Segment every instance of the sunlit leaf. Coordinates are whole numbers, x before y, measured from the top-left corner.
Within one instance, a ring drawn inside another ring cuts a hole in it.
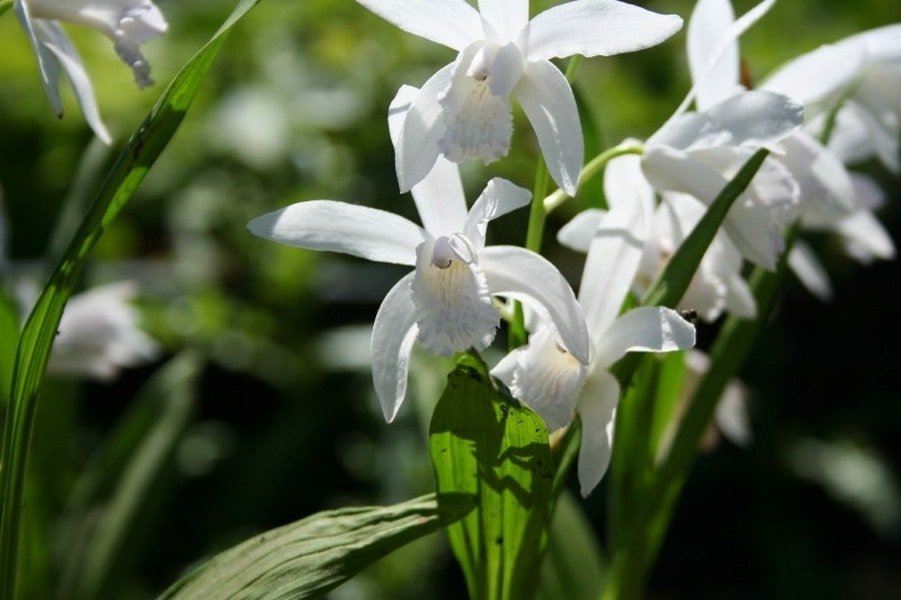
[[[188,62],[166,89],[148,116],[131,137],[97,193],[92,206],[38,299],[21,333],[12,379],[8,410],[0,454],[0,495],[0,597],[14,597],[19,523],[26,460],[37,401],[37,394],[64,307],[77,281],[87,256],[100,237],[131,197],[179,126],[213,61],[233,25],[256,4],[259,0],[242,0],[211,40]]]
[[[554,471],[546,427],[539,416],[495,388],[483,371],[467,366],[461,366],[449,375],[447,387],[434,411],[430,429],[430,450],[439,493],[457,493],[478,497],[478,509],[448,529],[451,545],[464,571],[471,597],[476,599],[527,598],[534,595],[542,535],[547,527]]]
[[[177,582],[161,596],[160,600],[196,600],[240,598],[317,598],[392,551],[410,542],[449,524],[473,509],[474,501],[471,496],[459,495],[440,496],[438,501],[433,494],[388,507],[353,507],[318,513],[302,520],[258,535],[215,556]]]

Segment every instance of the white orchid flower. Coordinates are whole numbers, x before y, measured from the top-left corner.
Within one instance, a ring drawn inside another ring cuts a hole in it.
[[[650,217],[653,198],[638,178],[605,179],[605,185],[619,187],[615,193],[632,198],[612,208],[598,224],[591,241],[583,272],[578,298],[584,312],[591,342],[591,361],[586,366],[557,344],[544,328],[538,328],[530,337],[527,345],[510,353],[492,370],[492,374],[505,382],[514,396],[526,403],[544,418],[550,431],[568,425],[576,412],[582,420],[582,437],[577,469],[582,495],[587,496],[601,480],[609,465],[616,409],[620,395],[620,384],[607,369],[626,353],[631,351],[664,352],[692,348],[695,342],[695,329],[674,310],[660,307],[639,307],[617,316],[641,262],[644,244],[650,233]]]
[[[449,357],[473,347],[479,351],[492,343],[501,315],[491,300],[494,295],[523,302],[551,323],[555,341],[582,362],[588,362],[589,346],[585,320],[568,283],[553,265],[536,253],[514,246],[486,246],[485,234],[488,221],[528,204],[530,193],[501,178],[492,179],[467,214],[465,201],[457,165],[440,158],[428,176],[411,190],[424,227],[390,212],[328,200],[301,202],[252,220],[247,227],[256,235],[295,247],[339,252],[381,262],[414,266],[415,270],[401,279],[387,294],[375,318],[371,342],[372,369],[375,387],[386,421],[393,421],[404,399],[410,352],[416,339],[431,353]],[[389,123],[395,134],[405,109],[417,89],[404,87],[391,105]]]
[[[114,378],[122,369],[141,365],[155,360],[160,354],[159,344],[145,333],[139,326],[137,312],[129,303],[137,293],[137,286],[132,282],[120,282],[96,287],[73,296],[65,307],[51,351],[47,367],[48,374],[85,377],[102,381],[108,381]]]
[[[809,131],[823,124],[816,115],[836,102],[856,80],[860,86],[876,86],[880,79],[868,70],[868,65],[890,66],[892,60],[901,66],[901,27],[891,26],[854,36],[834,46],[827,46],[793,61],[765,82],[761,88],[786,95],[805,103],[805,114],[814,116],[805,129],[794,131],[779,142],[778,152],[767,162],[776,161],[786,167],[799,189],[798,214],[784,213],[785,218],[798,218],[805,229],[834,231],[842,237],[850,253],[863,261],[894,256],[894,247],[888,234],[872,214],[872,186],[858,183],[843,164],[869,153],[861,147],[873,148],[873,143],[860,141],[875,139],[867,127],[836,127],[838,144],[823,146]],[[730,40],[721,56],[711,65],[709,59],[735,21],[730,0],[700,0],[691,17],[688,28],[689,61],[697,92],[696,103],[700,109],[740,94],[738,41]],[[792,248],[788,264],[807,288],[820,298],[829,299],[831,288],[826,272],[809,247],[801,243]],[[860,114],[853,96],[858,94],[883,107],[886,103],[873,100],[877,95],[857,88],[839,114],[839,122],[852,121]],[[884,113],[882,131],[891,131],[891,115],[895,114],[895,128],[901,111]],[[875,144],[897,157],[897,140],[893,150],[882,143]],[[894,91],[895,103],[901,102],[901,95]],[[858,141],[849,141],[853,135]]]
[[[901,142],[901,24],[894,24],[856,34],[832,44],[826,45],[794,59],[779,69],[762,83],[762,88],[785,94],[802,101],[809,107],[808,126],[815,135],[821,133],[829,113],[841,102],[835,128],[830,138],[830,146],[840,144],[854,148],[855,160],[861,160],[874,156],[895,173],[901,172],[899,149]]]
[[[477,158],[489,163],[507,154],[512,133],[511,95],[516,97],[537,134],[539,144],[553,180],[569,195],[574,195],[583,158],[583,138],[573,93],[564,75],[548,59],[574,55],[605,56],[643,49],[660,43],[680,29],[683,20],[676,15],[661,15],[615,0],[577,0],[554,6],[529,20],[529,0],[478,0],[478,10],[462,0],[358,0],[364,7],[408,32],[450,47],[459,53],[455,61],[439,70],[423,86],[420,94],[415,98],[402,127],[401,141],[396,150],[397,173],[401,191],[407,191],[426,175],[440,153],[455,163]]]
[[[59,22],[75,23],[96,29],[112,40],[117,54],[132,70],[137,84],[141,89],[153,83],[150,77],[150,66],[139,50],[140,45],[166,31],[167,23],[157,6],[149,0],[15,0],[14,7],[21,23],[33,45],[45,90],[56,113],[61,117],[63,110],[58,88],[60,69],[68,78],[87,121],[97,136],[106,143],[111,143],[111,137],[101,119],[91,83],[80,57]]]

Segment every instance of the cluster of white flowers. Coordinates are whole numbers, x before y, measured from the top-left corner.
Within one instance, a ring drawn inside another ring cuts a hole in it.
[[[248,228],[258,236],[301,248],[339,252],[414,268],[388,292],[375,319],[371,340],[372,375],[385,418],[392,422],[405,398],[410,354],[415,341],[441,357],[491,345],[503,316],[495,297],[524,304],[528,316],[529,342],[506,355],[491,371],[513,394],[540,414],[552,431],[569,425],[577,413],[584,424],[578,469],[583,495],[595,488],[609,464],[620,385],[608,369],[628,351],[663,352],[691,349],[695,342],[695,327],[671,308],[638,307],[619,314],[627,296],[646,292],[721,190],[757,150],[769,149],[769,156],[734,206],[708,249],[682,301],[707,322],[725,313],[755,319],[758,307],[742,272],[747,262],[773,271],[786,249],[784,233],[790,224],[837,233],[852,257],[863,262],[894,257],[894,244],[872,213],[883,201],[877,186],[847,166],[874,157],[895,173],[901,172],[901,24],[864,32],[795,59],[752,90],[740,78],[738,38],[773,6],[776,0],[765,0],[737,20],[729,0],[698,0],[688,26],[687,51],[693,86],[681,108],[644,142],[628,141],[641,150],[607,162],[604,183],[608,210],[587,209],[558,232],[559,243],[587,254],[577,296],[556,267],[531,249],[486,245],[487,222],[539,199],[505,179],[493,178],[468,210],[457,164],[478,158],[487,164],[507,156],[512,141],[514,97],[534,129],[549,175],[565,194],[575,197],[584,160],[582,129],[571,84],[551,60],[573,56],[605,56],[644,49],[667,40],[683,26],[680,16],[657,14],[617,0],[572,0],[530,17],[528,0],[478,0],[476,8],[464,0],[358,0],[361,5],[407,32],[452,48],[458,56],[417,88],[403,85],[389,107],[388,122],[400,192],[410,191],[423,226],[391,213],[332,200],[305,201],[251,220]],[[153,82],[139,45],[165,32],[167,24],[152,0],[14,0],[15,10],[34,47],[45,89],[56,112],[63,114],[57,83],[61,69],[71,83],[88,122],[100,139],[109,142],[86,71],[59,22],[71,22],[95,28],[111,39],[141,88]],[[120,285],[73,302],[63,321],[54,365],[103,376],[154,353],[154,345],[134,327],[134,317],[122,307],[133,288]],[[809,247],[800,242],[792,248],[787,262],[804,284],[823,298],[831,291],[824,269]],[[113,336],[100,353],[85,352],[77,340],[77,316],[103,315]],[[93,367],[84,367],[86,354],[98,357]]]
[[[414,342],[441,356],[489,346],[501,319],[492,295],[525,303],[531,334],[527,344],[510,352],[491,371],[514,395],[542,415],[551,431],[568,426],[577,413],[584,425],[577,473],[585,496],[601,481],[609,463],[620,384],[607,369],[629,351],[666,352],[694,347],[695,327],[670,308],[641,307],[619,314],[626,297],[647,290],[720,191],[756,151],[764,147],[771,153],[728,215],[682,300],[710,322],[725,312],[747,319],[757,315],[754,297],[741,272],[746,261],[773,271],[785,249],[784,230],[791,222],[842,235],[852,255],[862,260],[894,256],[892,242],[871,213],[878,203],[871,184],[847,171],[846,163],[875,155],[897,172],[901,90],[901,26],[865,33],[792,62],[754,91],[740,83],[738,37],[768,11],[776,0],[766,0],[737,20],[729,0],[698,0],[688,31],[688,58],[694,85],[682,107],[633,154],[608,162],[604,182],[608,211],[588,209],[559,231],[559,243],[588,254],[577,297],[554,266],[526,248],[485,245],[486,222],[530,202],[529,192],[502,179],[492,179],[467,213],[456,163],[478,158],[488,164],[507,155],[512,139],[512,95],[532,125],[551,177],[568,196],[575,196],[584,157],[582,132],[571,85],[550,59],[574,55],[597,56],[638,50],[663,42],[682,27],[680,17],[656,14],[616,0],[576,0],[555,6],[529,20],[528,0],[478,0],[478,10],[463,0],[357,0],[363,6],[406,31],[457,50],[457,58],[417,88],[403,86],[390,106],[388,118],[400,191],[411,191],[424,227],[387,212],[328,200],[305,201],[250,221],[254,234],[296,247],[337,252],[415,267],[391,289],[376,316],[371,341],[372,373],[386,420],[393,421],[404,398],[410,351]],[[820,265],[804,245],[792,250],[790,265],[813,290],[828,290]],[[730,402],[723,410],[737,437],[748,438],[740,413],[742,402]],[[825,128],[831,129],[828,144],[817,140]]]

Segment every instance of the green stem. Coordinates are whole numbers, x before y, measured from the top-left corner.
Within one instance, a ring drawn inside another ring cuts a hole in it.
[[[787,235],[786,249],[782,255],[776,273],[757,267],[748,280],[758,304],[759,318],[752,320],[745,320],[730,316],[725,322],[710,353],[711,371],[703,378],[681,423],[667,459],[657,474],[631,522],[633,529],[628,533],[624,545],[617,549],[603,598],[607,600],[622,598],[640,597],[643,583],[663,540],[674,506],[695,456],[700,442],[724,389],[745,361],[771,309],[780,285],[785,277],[788,254],[798,235],[798,227],[794,226]]]
[[[604,168],[609,161],[619,156],[630,154],[636,154],[640,155],[644,152],[644,148],[641,144],[631,143],[626,143],[609,149],[598,155],[583,167],[578,178],[578,186],[585,184],[599,174]],[[562,190],[559,189],[546,197],[543,202],[545,214],[548,214],[564,203],[570,197]]]

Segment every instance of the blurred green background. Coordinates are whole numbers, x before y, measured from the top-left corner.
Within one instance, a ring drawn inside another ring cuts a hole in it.
[[[244,226],[252,217],[303,199],[330,198],[379,207],[416,218],[410,198],[398,196],[385,117],[388,104],[401,83],[419,85],[438,67],[454,59],[452,51],[402,33],[349,0],[262,1],[230,36],[188,117],[134,199],[95,249],[84,286],[126,277],[140,281],[145,328],[164,344],[169,358],[189,347],[204,357],[190,416],[154,477],[118,562],[109,597],[152,598],[199,559],[256,533],[330,507],[398,502],[432,489],[424,432],[449,364],[418,353],[408,401],[395,424],[383,423],[368,373],[368,330],[380,300],[405,269],[283,247],[251,236]],[[901,591],[901,371],[898,366],[900,272],[897,261],[863,267],[842,256],[835,239],[813,238],[825,255],[837,290],[834,302],[824,306],[791,281],[742,378],[749,389],[754,444],[747,450],[724,444],[697,462],[649,585],[652,598],[886,598]],[[64,87],[65,118],[57,121],[40,85],[34,55],[12,12],[0,18],[0,190],[9,228],[9,277],[40,272],[71,236],[90,190],[166,84],[234,8],[231,1],[182,2],[158,0],[171,28],[166,35],[143,46],[158,85],[139,92],[105,37],[68,26],[93,80],[102,115],[118,143],[108,150],[93,139],[68,88]],[[62,577],[74,558],[67,527],[102,510],[116,479],[101,481],[89,510],[73,501],[99,456],[116,456],[108,441],[135,421],[151,428],[152,416],[133,416],[136,394],[165,360],[103,384],[50,378],[43,391],[35,436],[27,543],[30,565]],[[603,147],[652,133],[680,102],[688,86],[683,33],[643,53],[583,61],[576,84],[594,119],[594,134]],[[743,55],[755,79],[793,56],[859,31],[901,20],[901,4],[889,1],[784,0],[742,40]],[[334,599],[459,598],[465,589],[442,536],[435,535],[386,559],[333,593]],[[474,193],[495,173],[529,188],[536,153],[531,131],[517,115],[516,147],[508,159],[490,166],[466,166],[467,187]],[[883,182],[889,201],[880,214],[896,241],[901,239],[899,182],[876,165],[861,166]],[[580,207],[572,202],[550,222],[547,252],[575,282],[581,268],[579,257],[558,247],[551,234]],[[505,243],[522,243],[526,214],[500,219],[489,235]],[[694,2],[663,0],[638,4],[688,18]],[[583,504],[603,537],[604,486]],[[699,345],[710,344],[715,328],[702,325]],[[532,14],[554,2],[532,2]],[[739,14],[755,3],[735,1]],[[78,176],[87,194],[72,190]]]

